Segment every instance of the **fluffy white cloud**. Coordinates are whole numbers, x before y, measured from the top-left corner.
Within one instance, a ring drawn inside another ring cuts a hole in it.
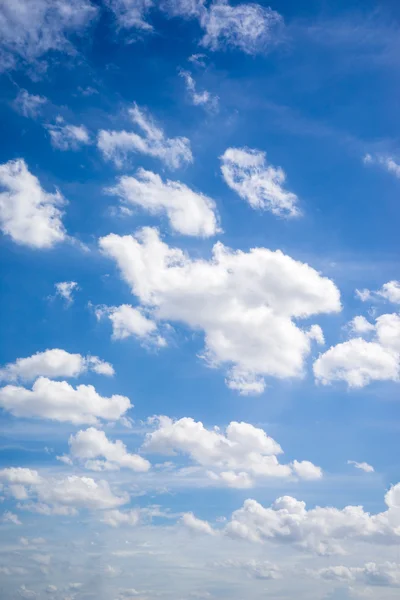
[[[377,154],[373,156],[370,154],[366,154],[363,160],[365,164],[377,165],[381,167],[398,178],[400,178],[400,165],[394,157],[389,156],[385,155]]]
[[[53,147],[63,151],[70,150],[78,150],[83,145],[87,145],[91,143],[90,137],[87,128],[83,125],[77,126],[69,124],[63,124],[63,119],[58,117],[56,125],[49,125],[46,127],[49,132]]]
[[[138,524],[140,519],[140,510],[134,509],[127,511],[123,512],[117,509],[103,513],[102,522],[113,527],[118,527],[124,525],[134,526]]]
[[[106,4],[114,13],[118,26],[122,28],[136,28],[145,31],[151,31],[153,28],[145,19],[147,13],[154,4],[154,0],[105,0]]]
[[[59,282],[55,284],[56,291],[56,295],[57,295],[65,299],[67,305],[73,304],[73,294],[74,290],[78,290],[79,288],[78,283],[73,281],[65,281],[63,282]]]
[[[181,69],[178,74],[184,79],[189,97],[192,103],[196,106],[202,106],[209,109],[216,109],[219,101],[218,97],[213,95],[209,92],[205,90],[202,92],[198,92],[196,89],[196,84],[190,72]]]
[[[374,332],[373,341],[366,341],[360,337],[338,344],[319,356],[313,367],[315,376],[318,381],[325,385],[335,381],[345,381],[351,387],[362,387],[373,381],[381,381],[386,380],[399,381],[400,377],[400,316],[394,313],[382,315],[376,319],[375,325],[370,324],[364,317],[355,317],[351,323],[352,332],[360,334]]]
[[[25,117],[29,118],[33,118],[37,117],[40,112],[43,105],[47,102],[47,98],[39,95],[30,94],[27,90],[21,89],[18,93],[14,101],[13,105],[15,109]]]
[[[367,289],[361,290],[356,290],[357,296],[363,301],[369,301],[375,299],[383,298],[388,301],[395,304],[400,304],[400,282],[396,280],[392,280],[384,284],[380,290],[372,291]]]
[[[227,0],[217,0],[211,3],[207,9],[204,0],[163,0],[160,7],[171,16],[178,16],[197,19],[205,34],[200,43],[214,51],[230,48],[236,48],[248,54],[256,54],[265,52],[279,41],[279,31],[283,24],[283,19],[278,13],[268,8],[255,3],[246,3],[230,5]]]
[[[124,339],[131,336],[137,337],[145,343],[162,347],[166,345],[166,340],[158,334],[157,324],[152,320],[147,318],[140,309],[135,308],[130,305],[123,304],[117,307],[111,307],[101,306],[96,308],[95,313],[98,319],[105,317],[109,318],[112,324],[113,333],[112,336],[115,339]]]
[[[209,523],[196,517],[190,512],[189,512],[182,515],[181,522],[185,527],[192,531],[204,534],[210,535],[214,535],[215,532]]]
[[[250,498],[244,502],[243,507],[233,513],[231,519],[224,529],[225,533],[231,536],[255,542],[262,542],[268,540],[291,544],[299,548],[323,555],[343,552],[339,542],[349,539],[357,539],[370,542],[386,544],[398,544],[400,539],[400,483],[390,489],[385,495],[386,511],[375,515],[365,512],[362,506],[347,506],[341,510],[333,507],[316,507],[307,511],[306,503],[289,496],[278,498],[268,509]]]
[[[0,470],[0,479],[4,481],[4,480],[11,484],[35,485],[41,482],[41,478],[38,472],[34,470],[27,468],[15,467],[11,467]]]
[[[133,407],[127,397],[116,395],[109,397],[103,397],[97,393],[94,387],[90,385],[79,385],[76,389],[64,381],[52,381],[45,377],[39,377],[35,382],[31,390],[11,384],[0,389],[0,407],[17,417],[32,418],[41,418],[64,422],[70,422],[77,425],[87,424],[94,425],[101,419],[115,421],[121,418],[127,410]]]
[[[0,370],[0,380],[16,381],[21,380],[28,381],[36,379],[39,375],[51,378],[66,377],[76,377],[90,370],[97,373],[111,376],[115,373],[112,365],[102,360],[95,356],[83,356],[79,354],[73,354],[61,349],[51,349],[43,352],[39,352],[27,358],[19,358],[13,363],[8,364]]]
[[[82,430],[70,436],[69,441],[71,459],[85,461],[85,467],[94,470],[117,470],[120,468],[125,468],[140,472],[145,472],[149,470],[151,466],[150,462],[139,455],[129,453],[122,441],[118,440],[111,442],[104,432],[91,427],[84,431]],[[100,457],[105,460],[95,460]]]
[[[129,176],[124,176],[120,178],[116,186],[107,190],[110,193],[118,195],[125,203],[140,207],[152,214],[156,215],[165,214],[169,220],[172,229],[184,235],[207,237],[214,235],[219,231],[215,202],[205,195],[194,191],[181,182],[168,180],[164,182],[158,174],[140,168],[135,177]]]
[[[15,243],[40,249],[49,248],[66,239],[66,234],[62,221],[62,212],[59,207],[65,204],[65,200],[57,189],[55,193],[49,193],[43,190],[37,177],[30,173],[23,159],[17,159],[0,165],[0,186],[4,189],[0,193],[0,227],[3,233],[10,236]]]
[[[291,465],[280,464],[276,456],[283,452],[279,444],[265,433],[265,431],[248,423],[230,422],[224,434],[217,428],[210,430],[205,428],[201,422],[196,422],[191,418],[185,417],[175,421],[165,416],[151,419],[151,422],[156,422],[158,426],[154,431],[147,434],[143,447],[144,451],[165,455],[173,455],[177,453],[187,454],[192,460],[202,466],[213,470],[208,473],[211,478],[227,486],[240,488],[251,487],[254,483],[253,479],[259,477],[290,477],[294,474],[303,479],[318,479],[323,475],[320,468],[307,461],[300,462],[296,461]]]
[[[130,153],[137,152],[158,158],[167,165],[170,169],[176,169],[185,164],[193,162],[193,158],[190,145],[190,141],[185,137],[166,138],[162,129],[156,125],[150,116],[145,115],[136,104],[128,112],[133,123],[142,131],[143,136],[133,132],[121,131],[113,131],[103,130],[99,131],[97,144],[105,159],[112,160],[119,168],[123,165]]]
[[[337,312],[341,309],[339,291],[331,280],[322,276],[308,265],[294,260],[280,251],[271,251],[265,248],[255,248],[247,252],[233,251],[219,243],[215,244],[211,260],[192,259],[180,249],[171,247],[162,241],[156,228],[144,228],[134,236],[109,235],[99,240],[103,252],[115,260],[132,291],[157,321],[173,320],[183,323],[195,330],[202,330],[206,336],[204,356],[211,364],[229,367],[228,378],[232,386],[244,393],[262,391],[264,375],[282,378],[303,376],[304,362],[312,347],[308,332],[300,328],[297,320],[321,313]]]
[[[252,208],[269,211],[276,215],[286,217],[294,217],[299,216],[300,212],[297,206],[298,198],[294,193],[286,191],[283,187],[286,177],[282,168],[267,165],[265,152],[243,148],[228,148],[221,157],[222,164],[221,169],[224,179],[228,186],[236,192],[240,197],[248,202]]]
[[[362,567],[334,566],[321,569],[313,572],[314,576],[330,581],[349,583],[357,583],[369,586],[390,587],[400,587],[400,564],[388,562],[378,564],[374,562],[369,562]]]
[[[73,52],[73,47],[68,39],[68,35],[83,31],[91,20],[96,16],[97,10],[89,0],[33,0],[28,2],[24,0],[2,0],[0,7],[0,65],[13,67],[20,61],[32,63],[50,51]]]
[[[22,525],[22,523],[17,515],[9,511],[5,511],[1,517],[1,521],[5,523],[11,523],[15,525]]]
[[[348,459],[347,464],[352,465],[357,469],[361,470],[368,473],[370,472],[374,472],[374,467],[371,465],[365,462],[360,462],[349,460]]]

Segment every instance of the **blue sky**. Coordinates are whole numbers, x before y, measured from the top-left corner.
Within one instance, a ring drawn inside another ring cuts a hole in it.
[[[400,161],[398,116],[400,7],[393,1],[234,2],[191,0],[4,0],[0,7],[0,105],[3,141],[0,147],[0,208],[3,341],[0,352],[0,590],[3,599],[96,600],[222,598],[337,600],[356,598],[395,599],[400,586],[400,492],[398,459],[400,355],[399,209]]]

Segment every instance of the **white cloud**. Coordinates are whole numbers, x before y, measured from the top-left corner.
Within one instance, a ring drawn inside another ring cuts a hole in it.
[[[183,514],[181,519],[181,523],[187,528],[192,531],[199,533],[210,535],[214,535],[215,532],[209,523],[196,517],[190,512]]]
[[[348,459],[347,464],[352,465],[357,469],[361,470],[368,473],[373,472],[374,472],[374,467],[371,465],[365,462],[360,462],[349,460]]]
[[[191,101],[195,106],[203,106],[210,109],[214,110],[217,108],[219,99],[206,90],[202,92],[198,92],[196,89],[196,84],[190,72],[182,69],[179,71],[179,75],[184,79],[186,86],[187,91]]]
[[[187,454],[193,461],[202,466],[213,470],[207,473],[210,478],[230,487],[246,488],[254,485],[254,478],[261,477],[277,477],[287,478],[296,475],[304,479],[318,479],[323,475],[320,468],[307,461],[300,462],[296,461],[291,465],[280,464],[276,456],[283,452],[279,444],[265,433],[265,431],[245,422],[230,422],[224,434],[217,428],[210,430],[205,428],[201,422],[196,422],[191,418],[185,417],[175,421],[164,415],[150,420],[158,425],[156,430],[147,434],[143,447],[144,451],[165,455],[173,455],[177,453]]]
[[[154,0],[106,0],[106,4],[114,13],[118,26],[122,28],[136,28],[145,31],[152,31],[153,27],[145,20],[147,13],[154,4]]]
[[[151,214],[158,215],[165,214],[169,220],[172,229],[184,235],[207,237],[214,235],[219,231],[215,202],[206,195],[194,191],[181,182],[168,180],[164,182],[158,174],[140,168],[135,177],[129,176],[124,176],[120,178],[116,186],[107,190],[109,193],[118,195],[125,203],[140,207]]]
[[[79,289],[78,283],[73,281],[65,281],[63,282],[59,282],[55,284],[56,294],[65,299],[67,305],[73,304],[73,292]]]
[[[296,217],[300,215],[298,207],[298,199],[295,194],[284,189],[286,175],[281,167],[276,167],[267,164],[265,152],[243,148],[228,148],[220,158],[222,162],[221,169],[224,179],[228,186],[236,192],[240,197],[248,202],[253,209],[266,210],[278,216],[285,217]]]
[[[38,116],[44,104],[47,103],[47,98],[39,95],[30,94],[26,89],[20,89],[13,103],[14,108],[21,114],[25,117],[30,118],[34,118]]]
[[[373,299],[376,300],[382,298],[394,304],[400,304],[400,282],[396,280],[392,280],[384,284],[380,290],[372,291],[367,289],[361,290],[356,290],[357,296],[363,301],[369,301]]]
[[[154,157],[158,158],[163,162],[171,169],[176,169],[188,163],[194,162],[190,145],[190,141],[185,137],[166,138],[162,129],[157,126],[152,119],[148,116],[135,104],[128,112],[132,122],[143,132],[143,136],[133,132],[121,131],[113,131],[103,130],[99,131],[97,144],[105,159],[112,160],[119,168],[123,165],[130,153],[137,152]]]
[[[41,418],[64,422],[70,422],[77,425],[87,424],[96,425],[100,419],[115,421],[121,418],[132,405],[127,397],[116,395],[109,397],[103,397],[97,393],[94,387],[90,385],[80,385],[75,389],[65,381],[57,382],[44,377],[40,377],[34,382],[32,390],[12,385],[0,388],[0,407],[17,417],[30,418]]]
[[[41,482],[41,478],[38,472],[34,470],[28,468],[14,467],[11,467],[0,470],[0,479],[4,480],[11,484],[35,485]]]
[[[102,522],[113,527],[118,527],[124,525],[134,526],[138,524],[140,519],[140,512],[138,509],[134,509],[127,511],[123,512],[117,509],[105,512],[102,517]]]
[[[248,560],[242,559],[229,559],[222,562],[215,563],[215,567],[219,568],[240,569],[245,571],[250,577],[265,580],[275,580],[280,579],[284,576],[278,565],[273,564],[268,561],[260,561],[253,559]]]
[[[384,169],[388,172],[394,175],[395,177],[400,178],[400,165],[395,158],[387,155],[377,154],[373,156],[370,154],[366,154],[363,160],[364,164],[368,164],[377,165]]]
[[[34,591],[28,588],[27,588],[24,584],[19,587],[18,592],[19,596],[22,598],[29,600],[33,600],[37,598],[38,598],[38,594]]]
[[[376,319],[375,325],[370,324],[364,317],[355,317],[351,323],[351,331],[359,334],[374,332],[373,341],[366,341],[360,337],[354,338],[332,347],[315,361],[313,368],[316,379],[325,386],[335,381],[346,381],[349,387],[363,387],[373,381],[382,381],[386,380],[399,381],[400,377],[400,316],[394,313],[382,315]]]
[[[143,228],[134,236],[120,236],[112,234],[100,239],[99,243],[104,253],[114,259],[133,292],[156,321],[178,321],[197,331],[202,330],[205,336],[204,358],[214,366],[228,367],[228,380],[233,382],[232,386],[244,393],[249,391],[260,392],[264,387],[263,377],[268,376],[282,378],[303,376],[305,359],[312,350],[308,332],[299,327],[298,320],[322,313],[338,312],[341,308],[339,291],[331,280],[323,277],[308,265],[294,260],[280,251],[271,251],[265,248],[255,248],[247,252],[233,251],[219,243],[215,244],[211,260],[192,259],[180,249],[170,247],[162,241],[156,228]]]
[[[138,472],[145,472],[149,470],[152,464],[147,460],[137,454],[132,454],[127,451],[125,444],[119,440],[112,442],[108,439],[104,432],[91,427],[84,431],[82,430],[69,437],[70,454],[73,460],[85,461],[85,467],[89,469],[99,470],[112,470],[122,468],[126,468]],[[96,460],[100,457],[106,460]]]
[[[43,352],[39,352],[27,358],[19,358],[13,363],[6,364],[0,371],[0,380],[16,381],[19,380],[28,381],[36,379],[39,375],[51,378],[66,377],[77,377],[90,370],[92,370],[98,373],[111,376],[114,372],[113,366],[95,356],[83,356],[79,354],[73,354],[61,349],[51,349]]]
[[[65,200],[57,189],[55,193],[48,193],[42,188],[38,179],[30,173],[24,160],[18,159],[0,165],[0,186],[4,189],[0,193],[0,226],[3,233],[11,237],[15,243],[40,249],[49,248],[66,239],[66,234],[62,221],[62,212],[59,207],[65,204]]]
[[[12,68],[21,60],[28,63],[33,63],[50,51],[57,51],[73,53],[74,49],[68,39],[69,35],[78,33],[83,31],[91,20],[96,16],[97,10],[89,0],[37,0],[29,2],[22,0],[2,0],[0,7],[0,54],[3,55],[0,63],[5,64]]]
[[[113,333],[112,338],[121,340],[131,336],[137,337],[145,343],[162,347],[166,345],[166,340],[158,334],[157,324],[152,320],[147,318],[140,309],[135,308],[130,305],[123,304],[117,307],[111,307],[101,306],[96,308],[95,313],[98,319],[105,317],[109,318],[112,324]]]
[[[356,539],[375,543],[390,544],[398,544],[400,537],[400,483],[390,489],[385,495],[386,511],[375,515],[365,512],[362,506],[347,506],[342,509],[330,507],[318,507],[307,510],[305,503],[289,496],[280,497],[267,509],[253,499],[246,500],[241,508],[233,513],[231,519],[224,529],[225,533],[233,537],[254,542],[273,541],[290,544],[301,549],[323,555],[343,552],[339,542],[349,539]]]
[[[60,118],[57,124],[45,126],[49,132],[53,147],[63,151],[70,150],[78,150],[83,145],[87,145],[91,143],[90,137],[87,128],[83,125],[78,126],[67,124],[62,124],[62,119]]]
[[[400,587],[400,564],[388,562],[378,564],[374,562],[369,562],[362,567],[336,566],[332,566],[318,570],[313,572],[314,576],[330,581],[334,581],[348,583],[353,583],[363,584],[368,586],[391,587]]]
[[[16,525],[22,525],[22,523],[16,514],[13,513],[9,511],[5,511],[1,517],[1,521],[4,523],[10,523]]]

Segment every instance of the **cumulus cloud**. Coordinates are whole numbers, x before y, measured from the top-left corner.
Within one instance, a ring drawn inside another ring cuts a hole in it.
[[[16,381],[20,380],[25,381],[33,380],[40,376],[52,378],[65,377],[77,377],[90,370],[100,374],[111,376],[115,373],[112,365],[102,360],[95,356],[83,356],[79,354],[73,354],[61,349],[51,349],[43,352],[39,352],[29,357],[23,358],[19,358],[13,363],[9,363],[0,369],[0,380]]]
[[[32,390],[13,385],[8,385],[0,389],[0,407],[17,417],[30,418],[40,418],[72,423],[78,425],[86,424],[93,425],[97,424],[100,419],[111,421],[115,421],[121,418],[132,406],[129,399],[125,396],[115,395],[108,397],[104,397],[98,394],[92,385],[80,385],[74,388],[65,381],[52,381],[45,377],[39,377],[33,385]]]
[[[144,343],[162,347],[166,345],[166,340],[158,332],[157,324],[152,320],[146,317],[142,310],[125,304],[117,307],[110,307],[104,306],[96,307],[95,313],[98,320],[107,317],[111,321],[113,333],[112,334],[113,339],[120,340],[131,336],[136,337]]]
[[[201,193],[194,191],[181,182],[168,180],[164,182],[158,174],[140,168],[135,177],[129,176],[124,176],[120,178],[116,186],[107,190],[110,194],[116,194],[127,204],[137,206],[154,215],[166,215],[173,230],[184,235],[207,237],[214,235],[219,231],[218,220],[215,203],[212,199]]]
[[[16,525],[22,525],[22,523],[19,518],[16,514],[9,511],[5,511],[1,517],[1,521],[4,523],[10,523]]]
[[[47,103],[47,98],[39,95],[30,94],[26,89],[20,89],[13,103],[14,108],[22,115],[27,118],[36,118],[40,113],[43,105]]]
[[[371,465],[365,462],[359,462],[351,460],[347,460],[347,464],[352,465],[357,469],[361,470],[368,473],[373,472],[374,472],[374,467]]]
[[[154,0],[106,0],[106,4],[113,12],[119,27],[126,29],[134,28],[144,31],[152,31],[153,28],[146,20],[147,13],[154,4]]]
[[[209,523],[194,516],[192,512],[182,514],[181,523],[188,529],[194,532],[200,533],[208,535],[214,535],[215,532]]]
[[[345,381],[349,387],[363,387],[373,381],[382,381],[386,380],[399,381],[400,377],[400,316],[395,313],[378,316],[374,325],[370,323],[363,317],[355,317],[351,323],[351,332],[359,334],[373,332],[373,341],[367,341],[360,337],[357,337],[331,347],[328,351],[320,355],[314,364],[313,369],[316,380],[325,385],[329,384],[335,381]]]
[[[69,437],[70,455],[72,459],[84,462],[85,468],[97,471],[106,470],[117,470],[121,468],[126,468],[138,472],[145,472],[149,470],[151,466],[150,462],[137,454],[132,454],[127,451],[125,444],[119,440],[112,442],[109,440],[104,432],[91,427],[84,431],[82,430]],[[100,458],[104,460],[97,460]]]
[[[39,249],[50,248],[66,239],[66,233],[62,221],[63,212],[59,209],[66,202],[58,190],[53,193],[48,193],[42,188],[38,179],[30,173],[24,160],[18,159],[0,165],[0,185],[2,189],[0,193],[0,227],[3,233],[11,237],[15,243]]]
[[[227,426],[225,434],[216,428],[210,430],[205,428],[201,422],[196,422],[191,418],[185,417],[175,421],[164,415],[151,420],[152,423],[157,423],[157,429],[147,434],[143,447],[145,451],[163,455],[186,454],[197,464],[212,471],[207,473],[212,479],[230,487],[244,488],[254,486],[254,479],[260,477],[271,477],[286,478],[295,475],[304,479],[319,479],[322,475],[322,470],[311,463],[307,461],[300,462],[296,461],[291,465],[280,464],[276,456],[283,452],[279,444],[265,433],[265,431],[245,422],[232,422]]]
[[[63,119],[58,117],[56,125],[49,125],[46,127],[50,135],[51,143],[54,148],[65,151],[68,150],[78,150],[81,146],[90,144],[91,142],[88,130],[84,125],[77,126],[69,124],[63,124]]]
[[[56,292],[56,296],[57,295],[65,299],[67,305],[71,305],[73,302],[73,292],[79,289],[78,283],[73,281],[66,281],[62,282],[55,283]]]
[[[373,291],[366,289],[360,290],[356,290],[357,295],[361,301],[368,301],[380,299],[382,298],[394,304],[400,304],[400,282],[396,280],[392,280],[384,284],[380,290]]]
[[[276,167],[267,164],[265,152],[243,148],[228,148],[221,157],[221,171],[227,185],[237,193],[240,197],[248,202],[253,209],[265,210],[282,217],[296,217],[300,215],[298,207],[298,199],[295,194],[284,189],[286,175],[281,167]]]
[[[138,524],[140,519],[140,510],[134,509],[127,511],[123,512],[117,509],[113,510],[104,512],[102,518],[102,522],[115,528],[124,525],[134,526]]]
[[[363,584],[368,586],[389,587],[400,587],[400,564],[388,562],[380,563],[370,562],[361,567],[350,567],[341,565],[337,566],[332,566],[317,570],[313,572],[314,576],[329,581],[348,583],[354,583]]]
[[[21,61],[25,63],[33,63],[51,51],[74,53],[74,49],[68,38],[72,34],[81,33],[98,12],[95,6],[88,0],[37,0],[30,2],[18,0],[2,0],[0,7],[0,65],[4,67],[13,68]]]
[[[189,141],[186,137],[167,138],[161,128],[157,126],[151,117],[147,115],[135,104],[128,112],[130,118],[137,128],[142,131],[142,135],[133,132],[100,130],[98,135],[97,144],[105,159],[113,161],[117,167],[121,167],[126,161],[129,154],[136,152],[158,158],[171,169],[176,169],[188,163],[194,162]]]
[[[364,164],[371,165],[377,165],[393,175],[397,178],[400,178],[400,165],[398,161],[393,157],[387,155],[377,154],[373,155],[369,154],[366,154],[363,160]]]
[[[184,79],[188,95],[192,103],[196,106],[202,106],[206,108],[214,110],[217,108],[219,99],[206,90],[199,92],[197,90],[195,81],[193,77],[189,71],[183,70],[181,69],[178,74]]]
[[[29,468],[15,467],[11,467],[0,470],[0,479],[7,482],[11,484],[34,485],[40,483],[41,478],[38,472]]]
[[[318,507],[307,510],[305,503],[289,496],[278,498],[271,506],[266,508],[253,499],[246,500],[241,508],[233,513],[223,532],[233,537],[259,543],[267,540],[290,544],[298,548],[322,555],[344,553],[340,543],[348,539],[356,539],[368,542],[387,544],[398,544],[400,537],[400,483],[390,489],[385,495],[386,511],[373,515],[364,511],[363,506],[347,506],[342,509],[330,507]]]
[[[341,309],[339,291],[331,280],[322,276],[307,264],[296,261],[278,250],[274,252],[264,248],[255,248],[247,252],[231,250],[220,243],[215,244],[210,260],[192,259],[180,249],[171,247],[162,241],[156,228],[143,228],[134,236],[109,235],[100,239],[100,246],[104,253],[115,260],[122,274],[134,293],[156,321],[178,321],[197,331],[202,330],[205,336],[204,358],[212,365],[228,367],[228,382],[242,393],[259,392],[264,390],[264,376],[283,378],[303,376],[305,359],[311,351],[311,342],[307,331],[299,327],[298,320],[318,314],[336,312]]]

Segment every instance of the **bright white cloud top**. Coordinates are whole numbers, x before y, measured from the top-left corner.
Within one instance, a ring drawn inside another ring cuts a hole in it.
[[[74,291],[79,289],[78,283],[74,281],[66,281],[62,282],[55,283],[56,294],[61,297],[65,300],[67,305],[71,305],[74,300],[73,295]]]
[[[54,148],[64,151],[69,150],[78,150],[83,146],[91,143],[90,136],[87,128],[83,125],[78,126],[69,124],[62,124],[64,123],[63,119],[59,117],[56,124],[47,126],[47,129],[50,135],[51,143]]]
[[[8,385],[0,389],[0,407],[16,417],[49,419],[55,421],[72,423],[76,425],[88,424],[97,425],[100,419],[110,421],[118,421],[132,406],[128,397],[117,395],[109,397],[104,397],[97,393],[94,387],[90,385],[80,385],[75,388],[65,381],[52,381],[45,377],[39,377],[33,385],[32,390],[23,387],[12,385]]]
[[[347,461],[347,464],[352,465],[357,469],[361,470],[367,473],[371,473],[375,471],[374,467],[371,465],[365,462],[359,462],[351,460]]]
[[[304,363],[312,348],[308,329],[302,329],[293,321],[324,313],[334,313],[341,310],[339,291],[333,282],[306,264],[297,261],[279,251],[274,252],[264,248],[255,248],[249,252],[233,251],[219,243],[215,244],[211,260],[192,259],[180,249],[171,247],[162,241],[157,230],[145,227],[134,236],[110,235],[100,239],[100,246],[104,253],[115,260],[123,278],[144,307],[150,309],[155,321],[179,321],[196,330],[203,330],[205,338],[204,356],[211,365],[228,367],[228,385],[244,393],[262,392],[265,376],[282,378],[303,377]]]
[[[77,353],[73,354],[58,348],[36,353],[30,357],[22,358],[18,358],[15,362],[6,365],[0,369],[0,380],[15,381],[19,380],[26,381],[31,381],[40,376],[54,378],[67,377],[67,378],[80,376],[90,370],[100,374],[111,376],[114,375],[114,370],[111,364],[106,362],[95,356],[83,356]]]
[[[120,340],[125,339],[132,336],[137,338],[146,344],[160,346],[164,346],[168,343],[158,332],[157,324],[152,320],[146,317],[140,309],[125,304],[118,307],[112,307],[100,306],[95,309],[96,316],[99,320],[106,317],[112,322],[112,335],[113,339]]]
[[[125,204],[139,207],[153,215],[166,215],[173,230],[184,235],[207,237],[213,236],[219,231],[218,224],[218,217],[215,202],[205,195],[194,191],[187,186],[178,181],[167,180],[164,182],[158,174],[140,168],[135,177],[129,176],[124,176],[120,178],[116,186],[108,189],[107,193],[116,194]]]
[[[158,158],[170,169],[177,169],[186,164],[193,162],[193,158],[189,139],[185,137],[167,138],[160,127],[156,125],[152,118],[145,114],[136,104],[127,111],[130,118],[143,135],[125,130],[118,131],[104,130],[99,130],[97,144],[105,159],[113,161],[117,167],[123,167],[131,153],[139,153]]]
[[[283,186],[287,177],[282,168],[267,165],[265,152],[243,148],[228,148],[221,157],[221,169],[223,177],[228,186],[232,189],[254,209],[265,210],[282,217],[295,217],[301,215],[298,206],[298,198],[294,193],[286,191]]]
[[[22,158],[0,165],[0,185],[2,189],[0,193],[0,225],[2,232],[10,237],[15,243],[39,249],[46,249],[50,248],[66,239],[66,233],[62,221],[63,214],[61,207],[65,204],[65,200],[57,189],[54,193],[47,193],[41,186],[38,178],[31,173]]]

